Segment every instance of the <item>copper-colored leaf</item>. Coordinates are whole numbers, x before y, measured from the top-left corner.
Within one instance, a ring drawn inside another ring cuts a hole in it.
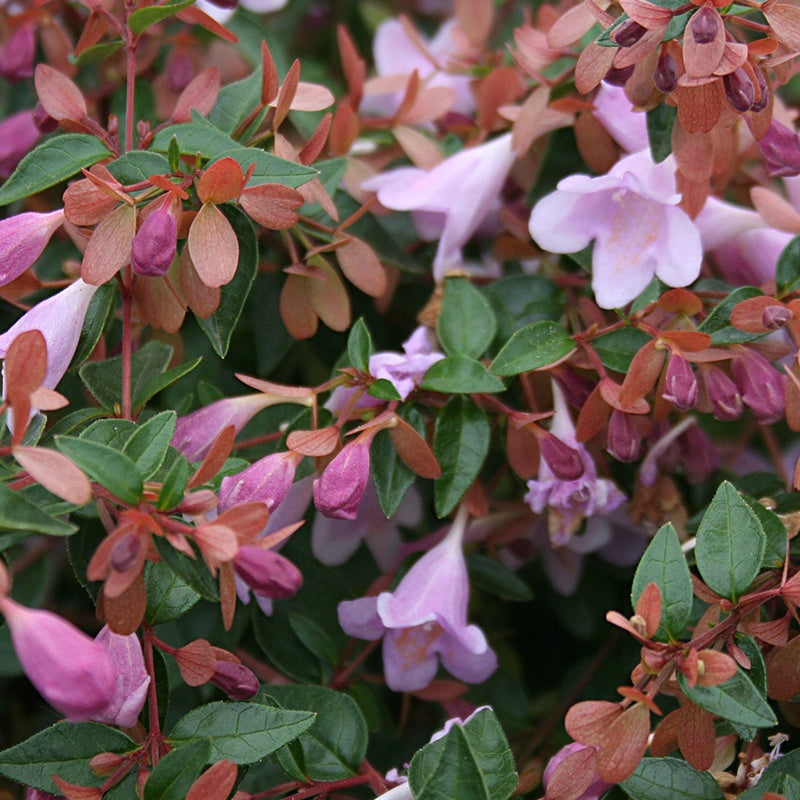
[[[387,289],[387,278],[386,273],[374,250],[365,241],[351,236],[346,243],[335,250],[335,254],[340,267],[350,282],[366,294],[372,297],[380,297]]]
[[[719,120],[723,110],[723,91],[719,79],[699,86],[677,86],[678,119],[683,128],[689,133],[706,133],[712,130]]]
[[[203,283],[192,262],[188,246],[184,246],[178,262],[178,288],[186,303],[199,317],[205,319],[215,312],[218,308],[221,296],[219,287],[210,287]]]
[[[318,318],[308,296],[307,287],[314,280],[303,276],[290,274],[285,282],[280,295],[280,314],[284,325],[291,336],[295,339],[300,340],[309,338],[316,333],[318,325]]]
[[[65,217],[71,223],[78,226],[92,226],[96,225],[109,215],[119,202],[119,198],[103,190],[87,179],[83,179],[73,182],[65,191],[63,197]]]
[[[363,86],[366,73],[366,62],[360,56],[350,35],[345,26],[340,24],[337,28],[337,41],[343,70],[347,83],[348,90],[347,105],[352,109],[357,109],[360,104],[363,92]]]
[[[773,35],[775,36],[791,50],[795,52],[800,51],[800,7],[787,3],[765,4],[764,14],[767,18]]]
[[[646,635],[651,638],[659,628],[662,611],[662,598],[660,588],[655,582],[651,582],[645,587],[636,603],[636,614],[646,621]]]
[[[705,77],[713,74],[720,62],[725,46],[725,29],[719,12],[710,4],[703,6],[692,15],[687,25],[683,40],[683,58],[687,75],[691,77]]]
[[[431,170],[444,160],[444,155],[434,141],[419,130],[401,124],[393,130],[395,137],[405,153],[415,166],[427,170]]]
[[[455,17],[459,27],[466,36],[472,46],[479,48],[486,40],[492,27],[493,17],[493,5],[492,0],[455,0]]]
[[[178,649],[173,653],[173,657],[186,684],[193,687],[199,686],[208,682],[213,676],[216,670],[216,658],[209,642],[204,639],[197,639]]]
[[[299,60],[295,60],[290,68],[278,93],[274,116],[272,125],[274,130],[278,129],[288,113],[291,107],[298,86],[301,66]]]
[[[594,747],[588,746],[570,754],[560,762],[550,777],[545,795],[544,800],[576,800],[584,795],[585,791],[597,778],[596,769],[597,751]]]
[[[312,164],[322,153],[326,143],[332,124],[332,114],[329,112],[323,116],[314,132],[306,144],[299,153],[300,163],[307,165]]]
[[[567,731],[572,738],[583,744],[599,745],[604,732],[612,722],[618,719],[622,713],[622,709],[619,703],[598,700],[579,702],[570,708],[565,717],[564,724]]]
[[[575,67],[575,87],[581,94],[587,94],[597,87],[611,67],[617,50],[612,47],[606,47],[599,45],[595,42],[590,42],[581,52]]]
[[[181,93],[176,103],[170,120],[175,123],[186,123],[191,122],[192,117],[191,113],[193,109],[202,116],[209,113],[216,103],[220,88],[220,75],[218,67],[211,67],[204,70],[190,81]]]
[[[27,396],[42,384],[46,374],[47,366],[47,346],[43,335],[37,328],[19,334],[12,342],[6,351],[4,363],[4,382],[6,395],[14,404],[14,398],[21,394]]]
[[[692,767],[701,771],[709,769],[714,759],[715,732],[713,718],[708,712],[692,703],[687,703],[679,712],[679,717],[676,729],[677,740],[681,752]]]
[[[135,281],[133,288],[134,299],[139,316],[139,321],[169,333],[176,333],[180,328],[185,317],[186,305],[165,277],[154,277],[152,278],[140,278]]]
[[[209,203],[221,204],[232,201],[238,198],[244,186],[244,176],[240,164],[232,158],[225,157],[209,165],[197,183],[196,189],[199,198],[204,204]]]
[[[567,47],[578,40],[594,25],[596,21],[587,3],[581,3],[564,11],[559,16],[547,32],[546,36],[547,44],[550,48],[558,49]],[[515,42],[521,51],[525,43],[529,38],[524,36],[524,27],[514,31]]]
[[[327,326],[336,331],[345,331],[350,325],[351,318],[349,297],[342,281],[339,276],[327,262],[318,257],[314,261],[321,268],[326,280],[315,280],[309,281],[308,292],[310,302],[316,314]]]
[[[334,96],[331,91],[323,85],[299,81],[297,85],[290,106],[290,110],[314,112],[323,110],[331,106],[335,100]]]
[[[360,125],[358,114],[348,105],[340,105],[334,116],[329,138],[329,148],[332,156],[343,156],[350,152],[352,146],[358,136]]]
[[[287,402],[293,402],[305,405],[311,405],[311,401],[315,394],[314,390],[308,387],[279,384],[269,381],[248,376],[240,373],[236,373],[236,378],[246,385],[257,390],[280,398],[284,398]]]
[[[235,531],[239,539],[244,542],[253,541],[265,527],[269,519],[269,511],[265,503],[259,502],[249,502],[234,506],[221,514],[214,520],[215,524],[227,526]]]
[[[648,707],[641,703],[636,703],[630,707],[611,723],[601,736],[599,744],[600,752],[597,759],[597,771],[599,776],[608,783],[620,783],[631,775],[645,754],[650,728]]]
[[[751,199],[756,210],[767,225],[795,234],[800,233],[800,214],[787,200],[765,187],[759,186],[753,186],[750,191]]]
[[[278,93],[279,81],[277,70],[272,56],[266,41],[262,40],[260,47],[261,53],[262,74],[261,95],[261,103],[265,106],[269,105],[276,97]]]
[[[692,316],[701,312],[703,307],[702,301],[695,293],[683,288],[673,288],[662,294],[658,301],[658,305],[666,311],[672,313],[688,316]]]
[[[772,308],[781,309],[787,308],[780,301],[768,296],[757,296],[738,303],[733,309],[730,315],[730,321],[733,326],[742,330],[753,333],[765,333],[770,329],[765,326],[763,321],[765,311]]]
[[[228,42],[237,42],[238,40],[235,34],[219,23],[213,18],[196,6],[192,5],[177,12],[175,16],[182,21],[192,25],[198,25],[212,33],[216,36]]]
[[[186,486],[190,489],[201,485],[211,479],[218,473],[230,454],[236,437],[236,432],[233,425],[229,425],[219,433],[210,447],[205,457]]]
[[[137,630],[141,624],[145,613],[147,601],[144,580],[142,572],[129,586],[125,591],[115,597],[111,597],[102,592],[98,597],[98,615],[101,609],[106,623],[113,632],[122,635],[129,635]]]
[[[340,443],[340,436],[339,429],[332,425],[327,427],[315,430],[298,430],[290,432],[287,438],[287,446],[292,450],[302,455],[316,457],[328,455],[334,452]]]
[[[619,391],[619,401],[624,407],[644,397],[656,383],[661,372],[666,356],[666,349],[656,349],[657,340],[653,339],[644,345],[636,354],[632,360]]]
[[[239,245],[235,232],[223,214],[214,204],[205,203],[192,223],[188,237],[188,247],[192,262],[203,283],[208,287],[215,288],[229,283],[235,274],[239,256]]]
[[[768,696],[777,700],[788,701],[800,692],[800,636],[794,636],[787,644],[772,651],[767,660]]]
[[[477,84],[474,91],[477,108],[477,122],[483,130],[490,131],[500,124],[504,124],[498,111],[500,107],[514,103],[520,96],[524,88],[518,70],[511,66],[502,66],[493,70]]]
[[[62,796],[67,800],[102,800],[103,792],[100,788],[80,785],[69,782],[54,774],[51,778],[58,788]]]
[[[131,243],[136,232],[136,209],[132,206],[123,203],[96,227],[87,245],[83,258],[81,269],[81,277],[87,283],[94,285],[101,285],[109,280],[130,261]]]
[[[510,465],[516,474],[524,480],[528,480],[537,475],[540,464],[540,452],[537,438],[531,431],[524,427],[516,430],[510,424],[506,431],[506,454]]]
[[[659,335],[659,339],[663,342],[669,342],[674,344],[684,354],[692,354],[702,352],[711,346],[711,338],[709,334],[695,330],[664,330]]]
[[[287,229],[297,224],[299,218],[295,210],[302,206],[304,202],[302,195],[295,189],[279,184],[263,184],[246,188],[241,194],[240,205],[247,214],[262,227],[273,230],[280,230]]]
[[[87,107],[86,102],[78,86],[68,77],[47,64],[41,63],[36,66],[34,77],[36,91],[43,108],[49,116],[58,121],[67,120],[78,122],[87,115]]]
[[[439,477],[442,473],[441,468],[432,450],[423,437],[410,425],[406,421],[396,416],[396,426],[390,429],[390,436],[399,457],[411,470],[421,477],[434,479]]]
[[[85,473],[66,456],[59,452],[48,448],[19,446],[14,448],[13,455],[20,465],[40,484],[57,496],[71,503],[82,506],[90,502],[92,495],[91,483]]]
[[[235,557],[239,546],[236,533],[232,528],[215,522],[205,523],[197,527],[194,532],[194,538],[212,572],[215,573],[216,566],[220,563],[230,561]]]
[[[215,763],[192,784],[186,795],[186,800],[227,800],[238,776],[238,767],[233,761],[222,760]]]

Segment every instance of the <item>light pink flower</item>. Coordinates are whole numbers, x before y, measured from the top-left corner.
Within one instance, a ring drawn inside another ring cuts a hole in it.
[[[42,696],[55,708],[72,721],[85,721],[93,719],[107,708],[115,696],[117,686],[112,658],[103,644],[95,641],[62,618],[48,611],[27,608],[6,597],[0,597],[0,610],[8,623],[14,648],[25,673]]]
[[[280,451],[258,460],[239,473],[223,478],[219,490],[220,511],[248,502],[264,502],[270,511],[279,505],[291,487],[297,467],[302,459],[300,455],[292,451]]]
[[[353,441],[345,445],[332,461],[327,465],[319,478],[314,481],[313,488],[314,503],[319,512],[328,517],[347,520],[355,519],[363,495],[370,477],[370,447],[376,431],[368,431],[361,434]]]
[[[64,220],[64,209],[59,209],[49,213],[27,212],[0,221],[0,286],[8,283],[18,277],[36,261],[43,251],[56,229],[60,227]]]
[[[34,122],[34,110],[23,110],[0,121],[0,179],[8,178],[24,155],[30,151],[42,134]]]
[[[621,307],[637,297],[656,276],[669,286],[682,287],[692,283],[699,275],[702,253],[700,236],[693,222],[678,206],[680,195],[676,193],[674,162],[671,157],[656,165],[647,150],[624,157],[604,176],[593,178],[583,175],[574,175],[561,180],[556,191],[540,200],[533,209],[529,225],[531,235],[540,247],[553,253],[571,253],[580,251],[595,241],[592,259],[592,285],[597,303],[604,308]]]
[[[403,167],[367,180],[362,185],[363,189],[377,191],[380,203],[387,208],[414,212],[414,221],[421,238],[428,240],[440,239],[433,265],[433,274],[437,282],[441,282],[449,271],[463,268],[462,248],[498,206],[500,193],[515,159],[511,144],[511,134],[506,134],[480,145],[464,149],[440,163],[429,171],[411,167]]]
[[[431,329],[420,325],[402,345],[405,354],[386,352],[376,353],[369,359],[369,372],[376,378],[386,379],[393,384],[402,400],[406,400],[410,393],[418,387],[425,373],[433,364],[445,357],[439,350],[438,352],[436,338]]]
[[[282,9],[289,0],[238,0],[225,0],[225,2],[214,3],[209,0],[196,0],[195,5],[218,22],[224,24],[234,15],[236,8],[240,6],[256,14],[271,13]]]
[[[629,153],[635,153],[649,148],[649,141],[645,113],[634,111],[633,106],[625,93],[624,88],[601,82],[593,101],[593,114],[620,146]]]

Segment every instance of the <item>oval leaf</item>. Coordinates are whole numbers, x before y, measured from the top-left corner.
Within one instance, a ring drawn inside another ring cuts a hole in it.
[[[561,325],[548,320],[544,320],[530,324],[514,333],[502,348],[488,369],[493,375],[510,376],[552,365],[568,356],[574,348],[574,343]]]

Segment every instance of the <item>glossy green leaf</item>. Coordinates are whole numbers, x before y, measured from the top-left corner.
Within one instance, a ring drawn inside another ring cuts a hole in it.
[[[204,599],[214,602],[219,602],[219,591],[216,581],[212,578],[204,561],[199,558],[192,559],[180,553],[162,537],[154,537],[154,543],[165,564],[181,578],[184,582]]]
[[[0,484],[0,531],[6,530],[21,533],[20,539],[31,533],[39,533],[54,536],[69,536],[77,530],[77,526],[58,517],[52,517],[27,500],[18,492],[13,491],[4,484]]]
[[[528,601],[534,597],[531,588],[523,579],[497,559],[478,553],[469,553],[466,559],[470,580],[475,585],[484,590],[504,599],[521,602]]]
[[[712,344],[716,346],[751,341],[759,337],[763,334],[745,332],[730,325],[730,315],[734,307],[744,300],[764,294],[758,289],[751,286],[744,286],[734,290],[721,301],[697,328],[711,336]]]
[[[75,437],[61,436],[56,439],[56,445],[60,451],[70,458],[94,481],[100,484],[121,501],[133,505],[139,503],[143,490],[143,478],[134,461],[126,455],[107,445]]]
[[[401,396],[393,384],[388,379],[379,378],[368,387],[367,393],[375,398],[391,401],[402,400]]]
[[[800,286],[800,236],[795,236],[785,247],[778,257],[776,268],[776,286],[779,294],[783,295],[796,291]]]
[[[563,313],[564,292],[550,280],[541,275],[519,274],[507,276],[491,282],[485,289],[486,296],[494,310],[497,327],[496,341],[507,342],[515,332],[534,322],[545,320],[557,321]]]
[[[175,411],[164,411],[153,417],[143,424],[137,427],[124,445],[122,451],[135,462],[138,469],[145,479],[150,478],[162,464],[166,456],[170,441],[174,433],[177,417]]]
[[[443,358],[431,365],[422,379],[421,388],[449,394],[494,393],[505,391],[505,386],[499,378],[491,374],[481,362],[467,356],[453,355]]]
[[[194,709],[178,721],[169,733],[168,740],[172,746],[181,746],[186,743],[198,740],[210,741],[211,748],[210,761],[227,759],[239,764],[250,764],[260,760],[297,737],[314,723],[315,716],[312,712],[277,709],[253,702],[214,702]]]
[[[113,307],[117,292],[117,288],[115,282],[111,282],[98,287],[90,302],[82,328],[77,347],[70,364],[71,369],[78,367],[90,356],[95,349],[104,329]]]
[[[132,403],[134,410],[138,412],[149,400],[161,391],[192,371],[201,363],[202,358],[198,358],[185,362],[151,377],[148,381],[143,384],[136,382]]]
[[[302,780],[332,781],[354,776],[366,754],[368,735],[366,723],[357,703],[345,694],[318,686],[284,685],[267,687],[265,694],[282,708],[316,712],[316,720],[310,728],[301,734],[296,742],[277,751],[277,759],[290,775]]]
[[[720,684],[708,687],[698,686],[691,688],[682,673],[677,672],[678,682],[681,689],[692,702],[710,712],[732,723],[757,728],[771,727],[778,724],[776,716],[769,704],[743,670],[739,669],[731,679]]]
[[[197,739],[171,751],[161,758],[148,777],[144,790],[144,800],[185,800],[188,790],[202,772],[205,765],[210,759],[211,746],[207,739]]]
[[[465,396],[457,394],[447,402],[437,418],[434,437],[434,452],[442,469],[442,475],[435,482],[435,509],[438,516],[443,517],[450,513],[462,498],[479,473],[487,453],[490,439],[490,428],[486,413]]]
[[[492,308],[480,291],[465,278],[452,277],[445,279],[441,309],[436,321],[436,332],[445,352],[451,356],[464,356],[474,359],[479,358],[493,340],[496,330],[496,324]]]
[[[223,86],[219,92],[216,104],[208,116],[208,120],[220,130],[228,134],[234,133],[238,127],[261,101],[262,70],[260,66],[244,78]]]
[[[162,488],[159,494],[157,505],[158,511],[165,511],[173,508],[179,504],[184,496],[190,475],[190,466],[188,460],[177,452],[168,467],[162,481]]]
[[[94,136],[80,133],[68,133],[55,136],[43,142],[23,157],[12,174],[0,188],[0,205],[5,205],[25,198],[64,181],[76,174],[83,168],[89,167],[111,155],[108,149]]]
[[[348,336],[347,352],[349,361],[352,366],[364,373],[368,373],[369,369],[369,359],[372,354],[372,341],[368,328],[361,317],[351,326]]]
[[[124,184],[132,184],[147,180],[151,176],[157,174],[167,174],[172,172],[168,159],[161,154],[149,151],[134,150],[107,164],[107,168],[115,178]]]
[[[197,317],[198,324],[208,338],[215,352],[222,358],[227,354],[231,339],[254,281],[258,264],[258,244],[252,223],[242,212],[231,206],[221,206],[221,210],[234,229],[239,243],[239,258],[235,275],[231,282],[222,287],[219,307],[212,315],[204,319]]]
[[[79,67],[95,64],[105,61],[113,56],[123,45],[121,38],[117,38],[110,41],[102,41],[82,51],[74,60],[74,64]]]
[[[132,32],[136,35],[143,33],[148,28],[154,24],[172,16],[178,11],[191,5],[194,0],[173,0],[173,1],[158,5],[138,8],[132,12],[129,18],[128,23]]]
[[[776,513],[763,505],[753,498],[744,496],[743,498],[748,504],[756,516],[764,531],[766,539],[766,543],[762,559],[762,569],[770,569],[782,567],[786,557],[787,538],[786,527]]]
[[[716,593],[734,601],[746,591],[760,571],[766,544],[766,535],[754,512],[728,481],[720,485],[698,528],[695,554],[698,568],[706,584]]]
[[[394,516],[406,493],[415,480],[415,475],[400,459],[392,443],[389,431],[383,429],[375,437],[370,449],[370,471],[382,511],[388,517]]]
[[[634,356],[652,337],[637,328],[625,327],[602,335],[593,340],[592,345],[606,367],[617,372],[626,373]]]
[[[668,638],[675,640],[680,636],[689,620],[693,605],[693,590],[689,568],[681,548],[677,533],[670,522],[661,527],[646,549],[640,560],[634,576],[632,591],[632,604],[634,608],[646,586],[651,583],[657,584],[661,592],[662,604],[661,624],[657,633],[657,638]]]
[[[197,154],[204,158],[209,159],[217,157],[220,153],[239,148],[238,143],[205,119],[198,115],[193,114],[192,122],[169,125],[158,132],[154,137],[150,150],[167,154],[171,140],[175,137],[180,154],[193,156]]]
[[[677,114],[677,109],[673,106],[662,103],[647,111],[646,115],[648,139],[653,161],[659,163],[666,159],[672,152],[672,134],[674,122]]]
[[[89,767],[89,760],[101,752],[125,753],[136,749],[136,743],[116,729],[94,723],[75,723],[60,721],[17,745],[0,752],[0,774],[26,785],[52,793],[60,794],[51,777],[54,773],[72,783],[98,787],[105,779],[94,774]]]
[[[513,758],[504,734],[493,712],[489,708],[478,711],[466,725],[454,724],[446,736],[424,746],[413,756],[409,770],[409,783],[414,800],[452,800],[456,798],[468,798],[472,800],[507,800],[516,788],[517,780]]]
[[[240,164],[244,173],[252,167],[253,171],[247,185],[252,186],[270,183],[276,183],[295,188],[303,185],[316,177],[318,173],[316,169],[283,159],[273,155],[259,148],[251,147],[242,147],[238,145],[234,148],[221,150],[214,155],[214,161],[224,158],[231,158]]]
[[[145,584],[147,600],[147,610],[144,618],[149,625],[158,625],[180,618],[199,601],[200,595],[185,581],[163,562],[147,562],[145,569]]]
[[[632,800],[722,800],[723,794],[721,789],[710,773],[697,770],[684,761],[676,758],[644,758],[630,777],[621,783],[621,787]]]
[[[510,376],[537,369],[553,364],[567,356],[574,348],[574,343],[561,324],[547,320],[531,323],[516,332],[503,346],[489,368],[492,374],[503,376]]]

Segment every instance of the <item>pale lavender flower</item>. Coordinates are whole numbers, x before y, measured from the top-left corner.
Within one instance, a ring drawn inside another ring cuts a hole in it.
[[[558,478],[544,458],[540,460],[538,479],[528,481],[528,492],[524,499],[535,513],[547,512],[549,533],[552,544],[557,547],[566,546],[585,518],[605,514],[619,507],[627,498],[609,479],[598,478],[595,463],[584,446],[575,439],[575,429],[566,402],[557,384],[552,382],[555,413],[551,422],[550,433],[577,451],[584,466],[583,474],[575,480],[566,480]]]
[[[271,13],[282,9],[289,0],[237,0],[215,3],[208,0],[196,0],[195,5],[218,22],[224,25],[233,15],[237,7],[240,6],[256,14]]]
[[[643,112],[636,112],[622,87],[601,82],[593,101],[593,114],[608,132],[624,150],[630,153],[640,152],[649,148],[649,141],[647,129],[646,116]]]
[[[6,619],[17,656],[28,678],[44,698],[68,719],[77,722],[91,720],[107,708],[115,696],[117,686],[112,660],[104,644],[95,641],[62,618],[48,611],[27,608],[7,597],[0,597],[0,610]]]
[[[476,625],[468,625],[466,618],[469,595],[469,584],[462,546],[467,516],[465,509],[461,509],[446,537],[412,566],[393,592],[382,592],[379,596],[341,602],[338,609],[340,625],[348,635],[370,640],[383,639],[384,672],[388,686],[396,691],[415,691],[426,687],[435,677],[439,661],[457,679],[470,683],[481,683],[496,670],[497,660],[482,631]]]
[[[402,345],[405,354],[386,352],[376,353],[369,359],[369,371],[372,376],[385,379],[391,382],[403,401],[419,386],[426,371],[435,363],[445,357],[439,350],[438,352],[436,338],[430,328],[420,325]]]
[[[42,385],[53,390],[66,372],[75,353],[85,318],[92,298],[98,287],[86,283],[79,279],[68,287],[37,304],[0,336],[0,358],[4,358],[13,341],[22,333],[32,330],[39,330],[43,335],[47,348],[47,371]]]
[[[53,234],[64,222],[64,209],[59,209],[52,212],[43,213],[35,212],[26,212],[0,221],[0,286],[8,283],[18,277],[36,261],[43,251]]]
[[[9,81],[16,81],[32,77],[34,73],[34,63],[36,46],[34,26],[29,24],[20,27],[5,41],[0,49],[0,76]]]
[[[412,167],[403,167],[369,179],[362,184],[363,189],[377,191],[379,202],[388,209],[415,212],[413,218],[420,237],[427,240],[440,239],[433,266],[434,279],[440,283],[451,270],[461,269],[463,265],[462,248],[497,207],[500,193],[515,159],[511,144],[511,134],[505,134],[481,145],[464,149],[427,171]]]
[[[103,646],[110,657],[116,680],[115,690],[112,698],[105,708],[91,717],[92,721],[129,729],[135,725],[146,699],[150,678],[146,670],[141,645],[136,634],[120,635],[113,632],[105,625],[94,640]]]
[[[530,233],[540,247],[553,253],[575,253],[595,242],[592,258],[592,286],[598,305],[604,308],[621,307],[637,297],[656,276],[668,286],[685,287],[698,277],[702,256],[700,236],[691,219],[678,206],[680,195],[676,193],[675,166],[671,157],[658,164],[653,163],[649,150],[623,157],[605,176],[593,178],[585,175],[569,176],[560,182],[556,191],[541,199],[533,209],[529,224]]]
[[[8,178],[24,155],[30,151],[42,134],[35,123],[33,110],[28,109],[9,116],[0,123],[0,179]]]
[[[432,743],[446,736],[455,725],[462,727],[466,725],[479,714],[487,710],[492,711],[491,706],[483,705],[477,708],[465,718],[455,717],[450,718],[445,722],[443,727],[432,735],[429,741]]]

